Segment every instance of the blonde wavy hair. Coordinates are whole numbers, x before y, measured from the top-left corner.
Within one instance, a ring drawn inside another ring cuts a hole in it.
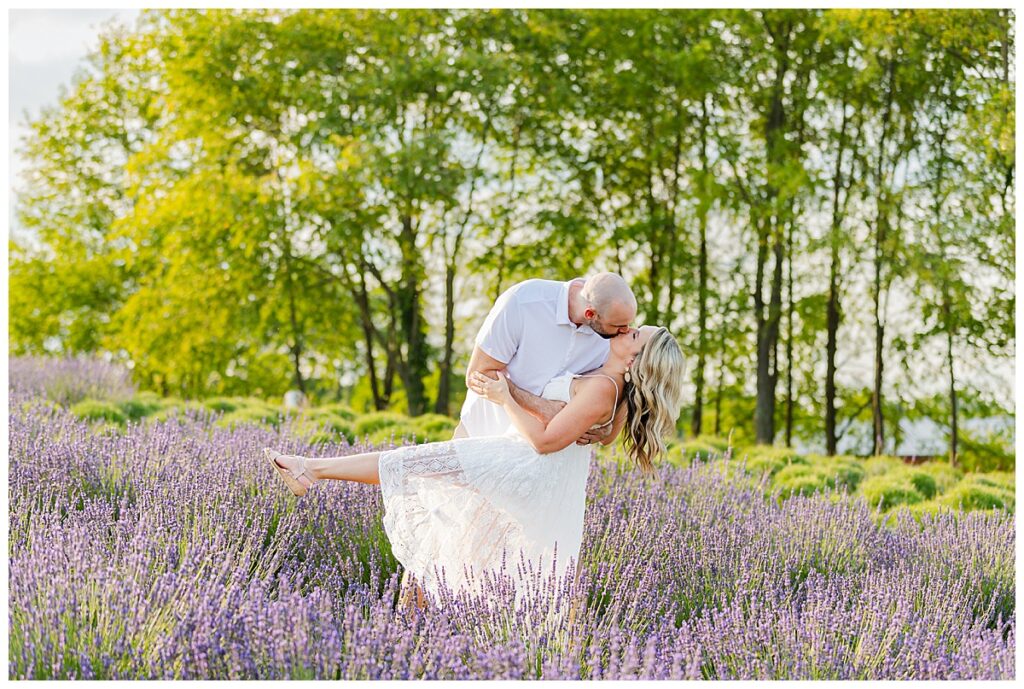
[[[630,381],[625,384],[623,395],[627,406],[624,445],[627,453],[643,472],[653,472],[653,458],[667,451],[663,438],[673,431],[682,406],[682,387],[685,363],[681,349],[673,336],[663,327],[659,327],[636,356],[630,368]]]

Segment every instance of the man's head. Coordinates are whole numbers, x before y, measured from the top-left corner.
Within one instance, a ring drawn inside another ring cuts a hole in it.
[[[587,279],[580,293],[584,303],[583,322],[598,334],[606,339],[628,331],[637,311],[637,302],[631,290],[621,276],[608,272],[602,272]]]

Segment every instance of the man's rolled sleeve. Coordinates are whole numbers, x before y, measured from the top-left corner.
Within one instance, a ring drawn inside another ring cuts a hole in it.
[[[523,329],[523,316],[515,292],[510,288],[497,299],[476,336],[475,343],[489,356],[506,364],[512,360],[522,339]]]

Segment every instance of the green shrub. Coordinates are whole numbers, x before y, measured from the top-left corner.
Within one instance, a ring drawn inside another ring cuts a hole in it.
[[[942,461],[929,461],[917,466],[916,469],[929,475],[935,480],[937,492],[941,494],[946,492],[955,485],[962,479],[964,474],[960,469]]]
[[[342,434],[336,432],[326,431],[317,431],[305,436],[306,442],[313,446],[338,444],[343,440],[349,441],[350,445],[352,441]]]
[[[693,458],[699,453],[701,458],[705,460],[713,456],[722,456],[729,449],[728,440],[712,435],[702,434],[684,441],[679,441],[673,440],[671,444],[667,444],[668,449],[672,449],[676,446],[681,448],[679,456]]]
[[[799,464],[792,464],[782,468],[774,475],[773,485],[781,490],[781,496],[785,498],[794,495],[810,495],[828,488],[834,487],[835,483],[833,478],[829,476],[818,467]]]
[[[893,472],[889,474],[869,475],[861,482],[858,491],[872,507],[882,506],[883,510],[902,504],[911,504],[923,501],[924,497],[910,480],[909,476]]]
[[[1012,493],[1015,492],[1015,477],[1012,472],[1000,471],[993,471],[984,473],[972,474],[972,478],[979,483],[992,487],[1004,489]]]
[[[954,487],[940,498],[940,502],[954,509],[962,509],[966,511],[981,509],[1005,508],[1005,502],[1002,495],[990,488],[977,484],[962,484]]]
[[[283,404],[283,400],[280,398],[262,398],[250,396],[246,396],[242,397],[235,397],[231,399],[238,402],[239,406],[254,406],[279,407]]]
[[[356,434],[351,424],[338,416],[318,409],[310,409],[302,413],[293,427],[295,432],[301,434],[317,434],[324,433],[333,438],[332,442],[337,442],[344,437],[350,444],[354,442]]]
[[[380,430],[392,426],[401,425],[408,422],[408,417],[392,412],[371,412],[360,417],[355,420],[354,427],[356,434],[360,436],[374,433]]]
[[[942,512],[953,512],[949,507],[936,500],[928,500],[910,504],[904,504],[896,506],[884,513],[882,523],[888,526],[893,526],[897,524],[902,514],[907,514],[919,523],[923,522],[925,516],[934,516]]]
[[[1010,429],[994,433],[982,434],[976,437],[969,432],[961,431],[958,453],[958,460],[961,467],[968,472],[1015,471],[1015,450]]]
[[[863,465],[867,477],[872,477],[882,475],[905,466],[904,462],[896,457],[881,455],[868,458]]]
[[[306,411],[299,416],[300,421],[310,424],[322,425],[326,428],[341,433],[353,433],[353,425],[335,414],[316,409]]]
[[[166,399],[157,392],[149,390],[145,390],[137,393],[134,397],[134,399],[147,403],[156,404],[162,406]]]
[[[411,439],[416,435],[418,439],[417,430],[406,424],[387,425],[368,434],[368,442],[373,445],[380,445],[394,442],[394,444],[399,445],[406,439]]]
[[[910,482],[925,499],[932,499],[937,493],[937,482],[935,478],[929,474],[918,469],[913,469],[907,468],[902,471],[907,477]]]
[[[410,419],[407,425],[416,431],[417,440],[421,442],[432,442],[450,439],[459,421],[446,416],[438,414],[425,414]]]
[[[226,414],[215,423],[221,427],[230,427],[239,424],[253,424],[268,425],[276,427],[280,422],[279,411],[265,407],[261,408],[253,406],[241,408]]]
[[[165,421],[170,418],[184,414],[188,410],[197,410],[206,412],[210,411],[208,407],[197,401],[183,401],[174,398],[165,401],[161,409],[147,417],[150,421]]]
[[[77,403],[71,407],[70,411],[79,418],[84,420],[91,421],[102,420],[120,425],[124,423],[126,419],[124,412],[114,403],[96,400],[91,398],[87,398]]]
[[[1015,498],[1012,490],[998,484],[982,475],[972,475],[968,474],[959,484],[954,486],[938,500],[953,509],[957,509],[961,507],[965,510],[1005,508],[1012,511],[1015,506]]]
[[[718,443],[708,442],[709,436],[699,436],[693,439],[685,441],[680,445],[680,450],[684,456],[696,459],[699,453],[700,458],[706,460],[713,456],[721,456],[727,448],[720,447]]]
[[[725,438],[708,434],[702,434],[693,439],[713,448],[720,454],[728,450],[729,446],[729,442],[727,438]]]
[[[124,416],[131,420],[136,421],[160,410],[163,407],[159,400],[148,399],[140,396],[135,396],[137,397],[123,402],[118,405]]]
[[[316,408],[318,411],[327,412],[339,417],[346,421],[354,421],[357,415],[351,408],[344,404],[340,403],[331,403],[333,404],[324,405]]]
[[[667,451],[661,461],[662,461],[674,466],[684,467],[689,465],[689,460],[687,459],[685,449],[681,443],[676,442],[672,444],[666,444]]]
[[[933,498],[938,492],[939,482],[932,472],[909,466],[898,458],[884,455],[869,458],[862,464],[866,475],[861,491],[874,506],[884,497],[883,510],[898,504],[911,504]]]
[[[808,459],[789,448],[777,448],[766,445],[756,445],[734,452],[734,457],[745,461],[746,471],[756,476],[766,472],[773,476],[785,467],[794,464],[808,465]]]
[[[844,455],[829,456],[813,455],[808,455],[807,459],[811,466],[815,467],[817,471],[831,479],[830,487],[841,486],[852,491],[856,489],[866,475],[866,471],[862,461],[855,457]]]
[[[940,500],[934,499],[902,507],[899,509],[906,509],[920,522],[923,515],[929,515],[933,516],[943,512],[949,512],[953,511],[949,506],[944,504]]]
[[[233,412],[241,406],[234,398],[215,397],[204,400],[202,403],[206,408],[215,411],[228,413]]]

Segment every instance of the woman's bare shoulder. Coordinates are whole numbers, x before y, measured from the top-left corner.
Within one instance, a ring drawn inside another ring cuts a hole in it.
[[[573,397],[582,396],[594,401],[602,401],[607,398],[609,406],[612,402],[618,394],[618,386],[612,378],[601,374],[584,374],[576,377]]]

